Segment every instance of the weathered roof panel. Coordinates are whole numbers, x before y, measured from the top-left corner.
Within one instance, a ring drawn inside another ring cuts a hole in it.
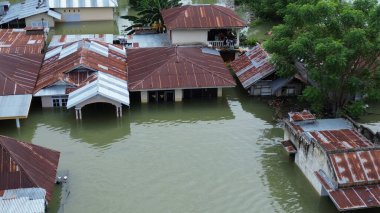
[[[171,30],[174,29],[180,29],[203,28],[207,29],[224,28],[242,28],[246,26],[245,21],[240,18],[234,11],[228,8],[222,6],[216,5],[184,5],[186,6],[177,7],[164,10],[161,11],[162,16],[166,27]]]
[[[233,79],[220,56],[202,53],[202,49],[198,47],[159,47],[157,48],[152,48],[130,49],[128,52],[128,67],[130,91],[156,90],[182,88],[180,89],[202,88],[233,87],[236,85]]]
[[[0,120],[4,119],[25,118],[28,116],[30,105],[32,100],[32,96],[31,94],[27,94],[25,95],[18,95],[0,96]]]
[[[292,122],[305,121],[314,121],[316,119],[314,115],[309,111],[308,110],[304,110],[300,112],[290,112],[288,113],[290,121]]]
[[[48,4],[50,8],[98,8],[109,7],[113,8],[118,6],[117,0],[48,0]]]
[[[260,80],[275,72],[275,67],[270,63],[269,58],[269,54],[262,48],[260,44],[258,44],[250,50],[245,53],[238,58],[231,62],[231,67],[242,84],[245,89],[247,89],[255,83]]]
[[[6,170],[9,166],[10,162],[14,161],[20,168],[21,174],[25,174],[28,179],[28,181],[24,180],[19,182],[14,181],[12,177],[6,176],[10,173],[0,173],[0,176],[5,175],[0,178],[0,189],[3,190],[7,189],[24,188],[23,184],[29,184],[30,180],[35,187],[39,187],[45,189],[47,193],[47,200],[50,200],[54,189],[56,175],[60,154],[59,152],[36,145],[19,141],[15,139],[4,136],[0,136],[0,146],[2,151],[0,153],[4,157],[0,158],[0,163]],[[9,161],[9,159],[13,160]]]
[[[21,198],[7,199],[0,199],[0,209],[2,213],[44,213],[45,211],[45,199],[36,199],[32,200],[27,197],[19,197]]]

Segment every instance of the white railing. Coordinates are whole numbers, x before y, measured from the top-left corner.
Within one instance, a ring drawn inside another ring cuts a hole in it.
[[[208,41],[208,45],[214,47],[234,47],[235,45],[236,44],[232,42],[216,41]]]

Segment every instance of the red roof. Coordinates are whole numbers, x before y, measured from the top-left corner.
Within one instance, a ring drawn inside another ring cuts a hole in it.
[[[363,186],[357,186],[345,188],[338,188],[334,189],[324,177],[319,172],[315,172],[316,176],[326,190],[334,204],[335,204],[339,211],[351,210],[378,207],[380,206],[380,186],[379,184]]]
[[[308,132],[307,134],[312,136],[327,152],[332,151],[337,151],[337,150],[341,151],[354,149],[361,148],[366,148],[373,147],[373,144],[367,139],[356,131],[352,129],[343,129],[339,130],[328,130]]]
[[[169,29],[178,29],[201,28],[211,29],[220,28],[242,28],[246,26],[245,21],[240,18],[234,11],[228,8],[222,6],[214,5],[184,5],[186,6],[177,7],[164,10],[161,11],[165,26]]]
[[[290,121],[295,121],[293,122],[302,121],[311,121],[316,119],[315,116],[309,111],[305,110],[301,112],[292,112],[288,113],[289,115]]]
[[[26,54],[39,54],[41,53],[43,48],[44,48],[44,37],[41,33],[41,35],[27,35],[25,30],[21,29],[0,29],[0,53]]]
[[[192,88],[205,88],[228,87],[233,87],[236,85],[233,79],[220,56],[203,53],[201,48],[197,47],[159,47],[157,48],[150,48],[130,49],[128,52],[129,89],[132,91],[170,89],[181,88],[181,89]]]
[[[253,84],[262,79],[275,72],[274,66],[270,63],[269,59],[269,55],[263,48],[260,44],[258,44],[250,50],[245,53],[238,58],[231,62],[231,67],[242,84],[245,89],[249,88]]]
[[[23,188],[36,187],[44,188],[47,192],[47,200],[50,200],[53,192],[56,178],[56,175],[60,154],[59,152],[29,143],[19,141],[15,139],[4,136],[0,136],[0,178],[0,190]]]
[[[78,86],[92,76],[87,72],[81,72],[69,73],[78,68],[83,68],[91,72],[100,71],[109,74],[124,80],[127,80],[126,62],[125,50],[120,46],[89,39],[82,39],[84,40],[69,43],[64,45],[51,48],[45,55],[45,59],[38,77],[38,80],[34,91],[36,92],[59,81],[63,81],[71,85]]]

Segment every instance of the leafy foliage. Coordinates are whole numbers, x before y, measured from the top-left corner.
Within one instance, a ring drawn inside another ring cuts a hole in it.
[[[159,26],[159,30],[162,31],[164,22],[161,14],[161,10],[162,10],[174,7],[181,6],[180,0],[132,0],[134,1],[130,1],[130,4],[138,11],[137,16],[121,16],[121,18],[128,19],[134,22],[134,24],[125,29],[125,31],[129,31],[133,29],[132,28],[136,27],[149,26],[153,24],[157,24]],[[133,34],[133,31],[129,32]]]
[[[331,111],[334,115],[351,101],[356,94],[367,94],[367,97],[378,99],[380,86],[379,70],[380,48],[380,7],[375,0],[356,0],[352,4],[343,2],[322,0],[314,3],[292,3],[287,6],[284,18],[284,24],[274,27],[272,37],[265,45],[267,50],[273,54],[273,61],[284,76],[296,72],[295,61],[303,62],[306,67],[308,76],[316,82],[317,86],[308,88],[303,92],[304,99],[308,101],[315,111],[320,111],[325,107]]]

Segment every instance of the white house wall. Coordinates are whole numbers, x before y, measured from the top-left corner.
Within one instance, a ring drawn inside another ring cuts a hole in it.
[[[113,20],[114,18],[114,9],[112,8],[67,8],[63,9],[56,9],[54,10],[62,14],[62,22],[69,22],[88,21],[96,21],[109,20]]]
[[[208,30],[201,30],[191,29],[189,30],[174,30],[172,31],[171,36],[172,44],[179,44],[177,45],[184,44],[190,44],[199,43],[208,44],[207,38],[208,36]]]
[[[55,23],[54,18],[48,15],[46,14],[48,13],[43,13],[41,14],[40,14],[32,16],[25,18],[25,23],[27,27],[33,27],[33,24],[41,24],[42,26],[42,20],[43,18],[44,22],[48,22],[50,28],[55,26]]]
[[[52,98],[51,96],[43,96],[42,98],[41,96],[41,101],[43,109],[44,108],[53,107],[53,103]]]

